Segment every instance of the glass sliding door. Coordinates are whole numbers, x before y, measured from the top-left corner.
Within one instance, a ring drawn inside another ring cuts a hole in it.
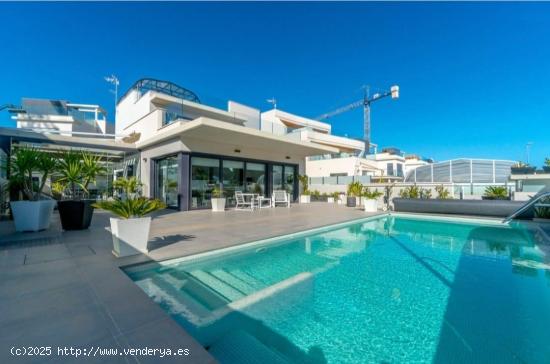
[[[261,195],[266,197],[266,165],[259,163],[246,163],[246,175],[245,179],[246,183],[246,191],[249,193],[253,193]]]
[[[273,191],[278,190],[283,190],[283,166],[281,165],[273,165],[272,168],[272,187]]]
[[[272,182],[273,190],[284,190],[290,194],[291,200],[294,200],[295,180],[295,167],[288,165],[272,165]]]
[[[176,156],[171,156],[157,161],[157,184],[156,189],[158,198],[164,202],[169,207],[174,208],[178,208],[178,162]]]
[[[220,182],[219,175],[220,177],[219,160],[217,159],[197,157],[191,157],[191,208],[195,209],[200,208],[207,208],[211,207],[211,202],[210,202],[212,191]]]
[[[235,205],[235,196],[234,198],[235,191],[244,191],[244,162],[240,161],[222,160],[223,189],[226,199],[226,203],[229,207]]]
[[[287,166],[284,166],[284,188],[290,195],[291,201],[295,200],[294,199],[294,192],[295,172],[295,168],[292,166],[285,165]]]

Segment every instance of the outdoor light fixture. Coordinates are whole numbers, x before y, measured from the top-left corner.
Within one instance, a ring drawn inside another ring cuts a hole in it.
[[[240,153],[242,151],[239,149],[234,149],[235,154],[236,153]]]
[[[290,156],[286,156],[285,159],[290,159],[291,157]]]

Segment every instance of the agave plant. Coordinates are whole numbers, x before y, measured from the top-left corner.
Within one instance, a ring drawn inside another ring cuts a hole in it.
[[[166,207],[164,203],[157,199],[149,199],[142,197],[130,198],[122,200],[118,199],[111,200],[107,200],[96,202],[93,206],[110,212],[124,219],[139,218],[148,214]]]

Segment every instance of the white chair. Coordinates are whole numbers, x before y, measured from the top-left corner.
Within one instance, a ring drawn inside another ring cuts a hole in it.
[[[238,210],[254,210],[255,206],[254,201],[254,195],[252,194],[245,194],[241,192],[243,191],[235,191],[235,196],[236,204],[235,209]],[[247,197],[250,196],[250,198],[247,202],[246,196]]]
[[[272,206],[276,208],[277,204],[282,204],[286,205],[287,208],[290,208],[290,194],[283,190],[274,190],[272,196]]]

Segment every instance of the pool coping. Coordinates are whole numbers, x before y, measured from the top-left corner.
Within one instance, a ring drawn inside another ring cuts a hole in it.
[[[363,222],[381,219],[387,216],[392,216],[423,220],[460,223],[493,226],[511,226],[507,223],[504,223],[501,218],[478,216],[463,216],[436,214],[413,213],[388,211],[373,215],[332,224],[325,225],[292,233],[255,240],[245,241],[238,244],[222,248],[213,249],[198,253],[160,260],[154,260],[150,259],[142,262],[136,262],[119,266],[120,270],[125,274],[137,272],[148,269],[148,266],[158,265],[163,266],[207,258],[211,258],[229,253],[237,252],[251,248],[255,246],[263,246],[290,239],[335,229]],[[538,225],[535,221],[528,223]]]

